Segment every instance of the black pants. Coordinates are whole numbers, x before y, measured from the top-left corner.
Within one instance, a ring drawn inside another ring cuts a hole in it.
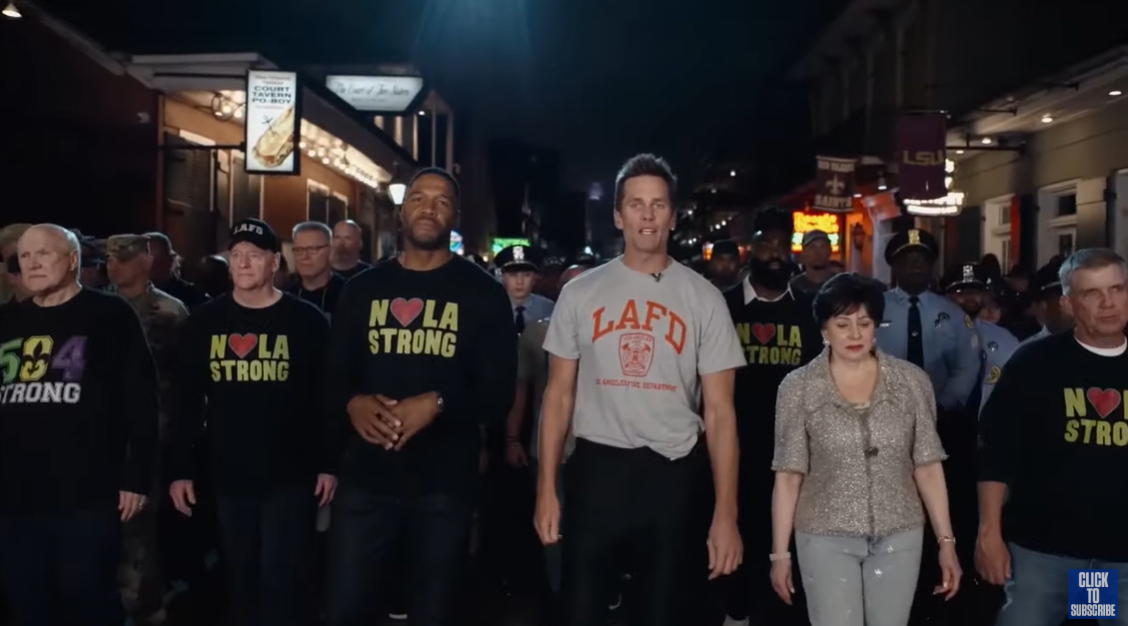
[[[76,624],[95,626],[120,626],[125,619],[116,578],[122,544],[122,524],[116,507],[106,507],[45,513],[6,513],[0,516],[0,570],[2,574],[4,597],[10,611],[10,626],[58,626]]]
[[[401,498],[378,495],[353,488],[341,487],[334,503],[330,548],[328,603],[329,626],[366,626],[372,623],[374,609],[389,600],[382,584],[396,564],[397,547],[405,544],[408,567],[408,615],[412,626],[450,626],[453,622],[453,607],[468,551],[473,497],[439,494]]]
[[[624,550],[630,559],[640,593],[636,603],[639,614],[637,622],[649,626],[685,626],[687,589],[697,585],[692,576],[707,577],[704,544],[706,537],[694,531],[700,526],[694,518],[701,515],[699,503],[706,457],[700,447],[683,459],[669,460],[648,449],[621,449],[578,440],[576,450],[565,467],[565,506],[563,510],[562,544],[564,551],[564,601],[570,626],[590,626],[604,622],[619,566],[615,557]]]
[[[726,614],[737,619],[751,618],[750,623],[778,625],[808,624],[797,558],[792,561],[792,576],[797,592],[793,597],[793,606],[788,606],[775,594],[770,581],[771,562],[768,557],[772,549],[771,499],[775,473],[766,468],[771,464],[767,462],[754,464],[755,470],[742,468],[740,482],[739,525],[745,554],[743,563],[731,576],[714,581],[721,590]],[[792,555],[796,553],[794,546],[790,548]]]
[[[261,495],[245,496],[220,495],[217,499],[218,516],[224,559],[227,565],[232,607],[238,623],[253,626],[284,626],[303,623],[306,612],[308,566],[313,537],[316,508],[313,485],[303,485]]]

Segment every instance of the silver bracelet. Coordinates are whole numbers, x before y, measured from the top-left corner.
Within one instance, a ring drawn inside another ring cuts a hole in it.
[[[769,561],[773,562],[791,559],[791,552],[785,552],[783,553],[777,553],[769,554]]]

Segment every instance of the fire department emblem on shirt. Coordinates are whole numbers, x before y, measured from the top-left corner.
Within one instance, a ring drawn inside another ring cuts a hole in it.
[[[1001,368],[998,366],[993,366],[990,370],[985,380],[985,384],[995,384],[999,379],[1001,375]]]
[[[620,337],[619,346],[619,353],[622,372],[624,376],[637,377],[645,377],[651,366],[655,344],[653,336],[645,333],[626,333]]]

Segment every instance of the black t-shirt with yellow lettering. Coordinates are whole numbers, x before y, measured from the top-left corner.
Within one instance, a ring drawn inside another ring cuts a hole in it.
[[[978,461],[979,480],[1006,483],[1009,493],[1002,519],[1004,538],[1023,547],[1049,554],[1119,563],[1128,561],[1128,537],[1119,523],[1128,518],[1128,473],[1128,362],[1128,353],[1104,357],[1081,346],[1069,331],[1022,346],[1007,363],[980,417],[981,442]]]
[[[814,320],[811,298],[791,290],[775,301],[754,299],[746,303],[742,284],[724,292],[748,365],[737,371],[734,400],[741,446],[742,483],[750,489],[769,493],[773,476],[770,468],[773,453],[776,393],[787,374],[814,359],[822,351],[821,334]]]
[[[201,435],[207,436],[217,492],[232,494],[265,493],[275,488],[309,483],[311,493],[317,473],[335,474],[339,447],[332,423],[326,417],[323,400],[324,355],[328,345],[328,322],[315,307],[286,293],[271,306],[257,310],[240,306],[230,293],[215,298],[190,316],[179,345],[181,370],[174,383],[179,389],[173,432],[173,479],[193,479],[192,448]]]
[[[330,399],[340,420],[347,421],[346,403],[357,394],[382,394],[396,400],[437,391],[443,399],[443,411],[400,451],[388,451],[362,440],[352,427],[342,474],[342,484],[385,495],[465,494],[476,485],[480,425],[502,421],[515,398],[517,338],[511,304],[502,285],[478,266],[457,255],[446,263],[431,271],[406,270],[397,259],[389,259],[349,281],[334,314],[329,371]]]

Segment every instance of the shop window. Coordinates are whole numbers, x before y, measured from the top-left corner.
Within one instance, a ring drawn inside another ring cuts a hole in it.
[[[330,224],[329,203],[331,195],[328,187],[324,185],[311,180],[307,183],[308,197],[307,220],[314,221]]]
[[[216,153],[212,150],[198,148],[208,144],[174,133],[166,133],[164,139],[164,213],[165,231],[172,240],[179,253],[187,259],[196,259],[214,251],[216,227],[215,222],[216,214],[213,210],[215,187]]]
[[[327,200],[327,218],[326,223],[332,226],[348,218],[348,204],[347,197],[337,193],[333,193]]]
[[[1058,234],[1057,254],[1067,257],[1075,251],[1075,242],[1076,232],[1067,232]]]

